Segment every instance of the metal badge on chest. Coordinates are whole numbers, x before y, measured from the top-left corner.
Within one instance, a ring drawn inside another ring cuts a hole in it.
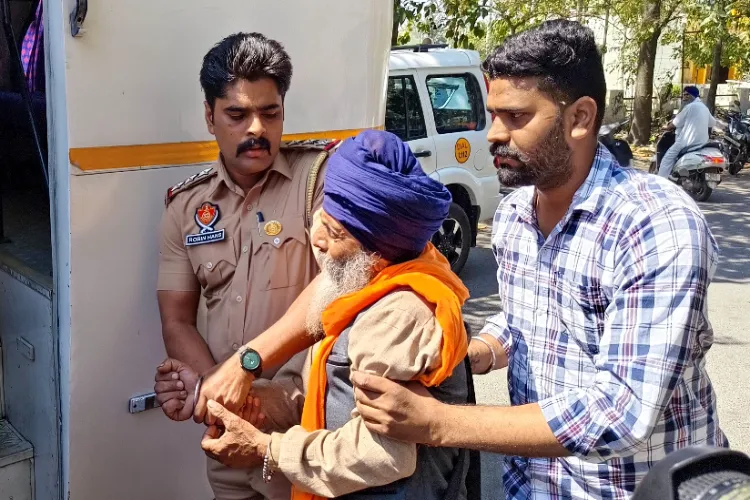
[[[273,241],[274,245],[278,246],[281,241],[277,236],[282,232],[283,227],[281,223],[277,220],[273,220],[266,222],[262,213],[258,211],[257,216],[259,227],[259,233],[260,231],[260,225],[263,224],[263,231],[269,236],[276,237]]]

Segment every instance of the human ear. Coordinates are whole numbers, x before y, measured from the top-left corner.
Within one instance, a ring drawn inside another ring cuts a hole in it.
[[[565,110],[565,117],[569,127],[571,139],[578,141],[594,135],[598,132],[595,128],[597,117],[597,104],[592,98],[587,96],[581,98],[576,101]]]
[[[208,131],[211,135],[215,135],[215,130],[213,121],[214,119],[213,115],[213,111],[211,107],[207,101],[204,102],[205,112],[205,119]]]

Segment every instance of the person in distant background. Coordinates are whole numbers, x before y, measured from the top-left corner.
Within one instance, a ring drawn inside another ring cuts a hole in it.
[[[664,155],[659,168],[659,175],[663,177],[669,177],[681,152],[687,148],[701,146],[709,142],[709,129],[715,127],[716,121],[707,107],[699,97],[699,89],[694,86],[689,86],[684,89],[682,97],[686,104],[675,118],[664,129],[668,131],[676,131],[675,143]]]

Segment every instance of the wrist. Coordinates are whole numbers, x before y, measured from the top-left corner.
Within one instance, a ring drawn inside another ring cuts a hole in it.
[[[469,356],[472,366],[472,370],[474,374],[485,374],[497,368],[497,356],[494,347],[490,341],[481,336],[476,336],[471,339]]]
[[[273,457],[272,450],[272,435],[268,434],[261,434],[261,443],[263,443],[259,449],[260,455],[263,459],[262,479],[267,483],[270,482],[277,467],[278,459]]]
[[[269,454],[269,458],[272,458],[272,454],[271,443],[272,437],[270,434],[260,433],[258,438],[259,444],[258,454],[261,458]]]
[[[430,408],[426,415],[429,415],[429,439],[427,445],[435,447],[447,447],[446,443],[449,441],[447,432],[450,426],[449,422],[452,418],[452,414],[453,406],[436,400],[434,408]]]

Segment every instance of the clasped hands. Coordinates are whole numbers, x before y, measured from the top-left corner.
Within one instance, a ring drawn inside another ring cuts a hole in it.
[[[209,457],[231,468],[248,468],[262,464],[271,436],[263,432],[266,418],[261,409],[261,400],[252,394],[252,376],[243,372],[233,374],[229,363],[219,364],[204,376],[197,402],[194,401],[194,393],[199,375],[187,365],[175,359],[168,358],[157,368],[154,388],[157,400],[166,416],[174,421],[186,421],[192,416],[197,423],[205,423],[207,427],[200,445]]]

